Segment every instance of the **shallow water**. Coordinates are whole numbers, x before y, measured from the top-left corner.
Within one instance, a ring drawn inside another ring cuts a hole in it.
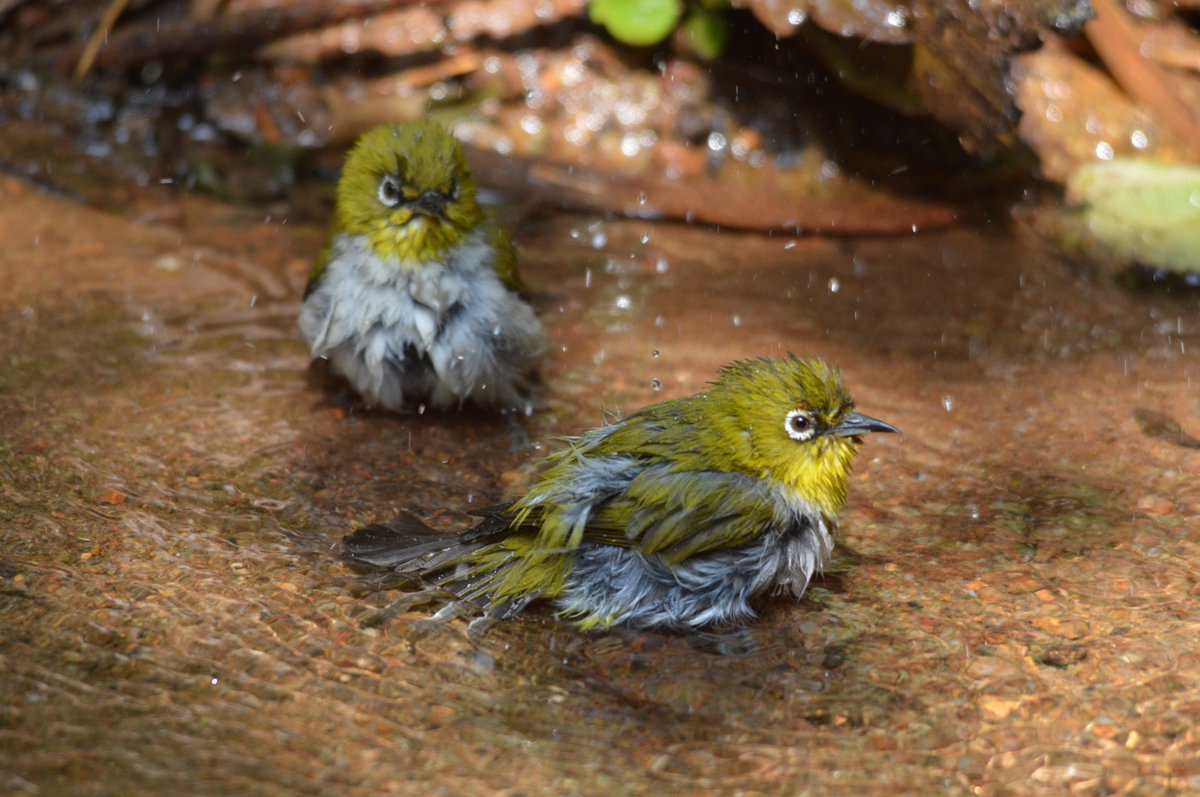
[[[366,411],[342,401],[336,384],[311,371],[294,326],[298,296],[321,230],[193,198],[154,194],[154,212],[120,216],[85,208],[10,178],[0,182],[0,519],[0,791],[15,794],[282,794],[1039,793],[1182,792],[1200,789],[1200,734],[1198,452],[1138,421],[1137,409],[1164,414],[1200,436],[1200,300],[1126,293],[1054,261],[1002,225],[914,237],[856,241],[750,236],[640,222],[561,217],[524,225],[525,277],[556,347],[544,368],[543,407],[525,424],[539,451],[511,450],[505,424],[477,414],[404,417]],[[745,657],[711,656],[678,636],[649,633],[579,634],[538,610],[472,641],[460,622],[419,634],[420,611],[374,623],[396,593],[365,594],[337,556],[340,537],[358,525],[410,508],[448,530],[467,524],[466,510],[516,494],[555,439],[653,401],[696,391],[728,360],[788,351],[819,355],[840,366],[861,410],[898,425],[906,434],[868,438],[854,475],[835,567],[798,603],[776,602],[752,631],[759,650]]]

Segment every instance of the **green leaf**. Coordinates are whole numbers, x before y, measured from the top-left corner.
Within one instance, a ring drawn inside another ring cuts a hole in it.
[[[589,7],[589,17],[593,23],[603,26],[615,39],[629,45],[640,46],[652,45],[661,42],[675,29],[682,12],[681,0],[592,0]]]
[[[723,52],[727,42],[728,30],[722,14],[700,9],[691,14],[684,25],[684,31],[695,53],[703,59],[710,60],[719,57]]]
[[[1067,188],[1068,198],[1079,206],[1089,233],[1126,260],[1179,273],[1200,271],[1200,167],[1135,159],[1088,162],[1070,177]]]

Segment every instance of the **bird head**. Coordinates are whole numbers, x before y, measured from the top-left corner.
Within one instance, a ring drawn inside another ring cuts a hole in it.
[[[382,257],[395,259],[399,265],[410,268],[439,257],[464,240],[484,218],[475,196],[475,188],[460,144],[450,133],[432,121],[407,124],[378,126],[362,136],[347,157],[337,191],[335,230],[367,236],[373,250]]]
[[[729,469],[781,484],[832,516],[843,506],[854,455],[861,444],[861,436],[871,432],[899,432],[888,423],[859,414],[837,371],[819,360],[790,356],[778,360],[767,358],[737,362],[722,368],[717,379],[705,393],[709,422],[703,425],[711,439],[704,442],[732,460]]]

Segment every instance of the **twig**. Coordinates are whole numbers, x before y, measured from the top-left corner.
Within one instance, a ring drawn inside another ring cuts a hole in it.
[[[371,16],[397,7],[442,4],[445,0],[302,0],[286,6],[260,9],[210,20],[198,19],[164,30],[139,29],[119,33],[109,39],[108,46],[95,57],[95,64],[103,66],[127,67],[165,58],[188,58],[221,51],[249,48],[280,37],[349,20]]]
[[[531,204],[590,211],[608,211],[631,217],[660,218],[746,230],[835,235],[904,235],[956,226],[970,213],[958,205],[935,201],[882,195],[831,200],[809,196],[798,196],[767,175],[754,187],[731,186],[706,179],[675,180],[655,177],[628,177],[595,171],[587,167],[503,155],[467,145],[467,156],[480,182],[531,199]]]
[[[77,61],[74,71],[74,77],[78,80],[87,74],[95,60],[102,46],[107,40],[112,29],[128,4],[128,0],[112,0],[106,9],[97,27],[87,42]]]
[[[1189,147],[1194,156],[1200,156],[1200,123],[1187,103],[1174,92],[1159,66],[1141,55],[1141,36],[1113,0],[1093,0],[1096,17],[1086,27],[1087,36],[1116,80],[1131,97],[1148,108]]]

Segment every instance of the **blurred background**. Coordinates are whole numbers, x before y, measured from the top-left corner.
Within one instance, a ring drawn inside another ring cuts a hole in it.
[[[0,5],[3,167],[90,196],[87,180],[48,174],[39,149],[49,134],[78,169],[144,185],[160,183],[236,201],[298,201],[304,210],[305,180],[328,181],[337,174],[340,150],[371,125],[433,115],[473,146],[483,184],[521,190],[521,202],[764,231],[888,234],[947,226],[983,207],[1037,209],[1056,202],[1065,186],[1076,203],[1094,201],[1112,181],[1152,194],[1195,174],[1102,168],[1132,158],[1157,164],[1194,164],[1200,157],[1197,7],[1192,1],[842,2],[835,0],[539,0],[412,0],[63,3],[9,0]],[[1085,224],[1101,217],[1099,238],[1116,252],[1097,252],[1058,215],[1032,215],[1038,232],[1089,258],[1195,273],[1195,258],[1128,241],[1138,236],[1094,209]]]

